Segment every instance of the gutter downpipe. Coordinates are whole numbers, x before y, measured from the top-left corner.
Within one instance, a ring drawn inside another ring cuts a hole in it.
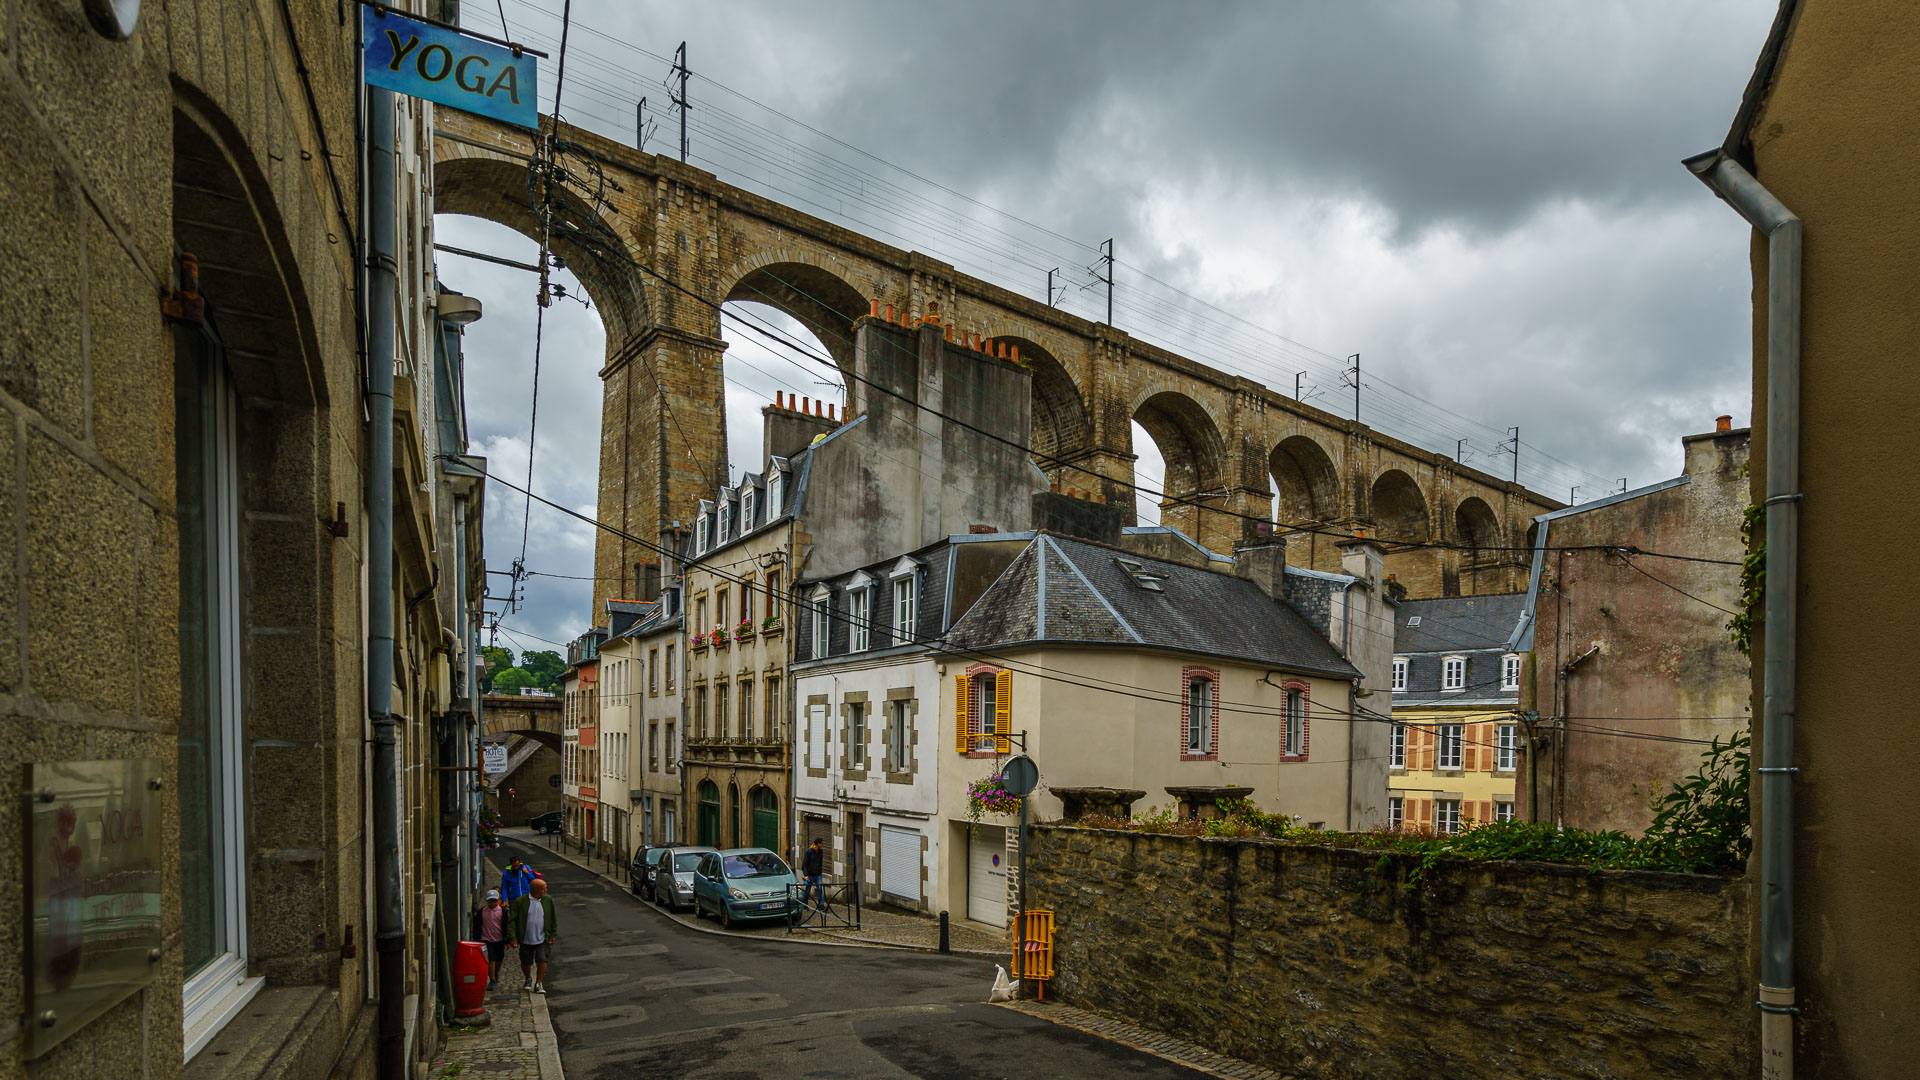
[[[1362,688],[1363,678],[1352,680],[1350,688],[1348,727],[1348,747],[1346,795],[1346,830],[1352,831],[1354,824],[1353,797],[1353,774],[1356,746],[1356,733],[1359,709],[1357,699]],[[1351,664],[1351,622],[1352,616],[1351,589],[1361,582],[1357,578],[1347,582],[1343,587],[1343,631],[1342,654]]]
[[[1797,685],[1797,566],[1798,560],[1800,387],[1803,223],[1723,149],[1689,158],[1684,164],[1768,240],[1767,447],[1766,481],[1763,706],[1764,727],[1760,779],[1761,949],[1757,1007],[1761,1010],[1761,1076],[1767,1080],[1791,1080],[1793,1073],[1793,1018],[1797,1014],[1793,967],[1794,923],[1793,740]]]
[[[368,619],[367,693],[369,719],[374,732],[373,810],[376,898],[376,946],[378,958],[378,1076],[383,1080],[403,1080],[407,1076],[405,1041],[406,929],[400,877],[400,831],[396,721],[392,713],[393,661],[393,439],[396,276],[394,99],[390,90],[367,86],[368,234],[370,238],[369,296]]]

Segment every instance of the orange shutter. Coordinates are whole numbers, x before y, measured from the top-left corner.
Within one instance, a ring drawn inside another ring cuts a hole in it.
[[[1479,804],[1480,809],[1479,820],[1490,823],[1493,819],[1493,805],[1491,801],[1481,801]]]
[[[1011,715],[1011,671],[1005,670],[996,673],[996,714],[993,718],[996,752],[1003,755],[1010,753]]]
[[[1477,725],[1468,724],[1462,726],[1462,737],[1463,745],[1462,750],[1463,766],[1466,771],[1476,771],[1479,766],[1479,747],[1475,737]]]
[[[966,753],[969,748],[969,722],[968,718],[969,698],[969,678],[963,674],[955,677],[955,727],[956,739],[955,748],[957,752]]]
[[[1419,768],[1424,771],[1431,771],[1435,768],[1436,752],[1436,731],[1430,727],[1419,728],[1420,734],[1420,743]]]

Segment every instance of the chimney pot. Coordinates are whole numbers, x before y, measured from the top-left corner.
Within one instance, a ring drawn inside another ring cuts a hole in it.
[[[879,314],[880,302],[876,297],[870,300],[870,316],[878,318]]]
[[[777,409],[783,407],[784,391],[776,391],[776,398],[774,404]]]
[[[893,305],[889,304],[885,306],[885,321],[892,324],[895,320],[894,309]]]
[[[810,398],[803,396],[800,400],[801,402],[799,410],[804,414],[808,412],[810,408]]]
[[[1730,415],[1721,415],[1716,418],[1716,433],[1725,433],[1731,431],[1731,421],[1732,419]]]
[[[828,403],[826,409],[826,415],[828,419],[833,419],[835,415],[835,405],[832,403]]]

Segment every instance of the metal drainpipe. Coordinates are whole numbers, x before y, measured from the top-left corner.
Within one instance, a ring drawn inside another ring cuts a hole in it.
[[[1764,725],[1760,779],[1761,949],[1757,1007],[1761,1010],[1761,1075],[1768,1080],[1790,1080],[1793,1073],[1793,1017],[1797,1014],[1793,964],[1794,928],[1793,825],[1793,734],[1797,680],[1797,589],[1799,477],[1802,222],[1722,149],[1686,159],[1685,166],[1739,213],[1768,240],[1767,450],[1766,481],[1763,707]]]
[[[376,947],[379,960],[378,1075],[384,1080],[405,1080],[405,1046],[406,928],[401,882],[401,826],[398,795],[399,781],[395,718],[391,713],[394,651],[393,622],[393,490],[392,465],[397,267],[395,225],[395,103],[390,90],[367,87],[368,234],[370,241],[369,292],[369,331],[368,584],[367,689],[369,717],[374,735],[372,820],[376,893]]]
[[[1346,830],[1351,831],[1353,827],[1353,772],[1359,707],[1357,703],[1362,680],[1356,679],[1351,684],[1349,706],[1346,811]],[[1343,585],[1343,654],[1351,663],[1351,630],[1352,608],[1350,596],[1351,589],[1360,582],[1355,578]]]

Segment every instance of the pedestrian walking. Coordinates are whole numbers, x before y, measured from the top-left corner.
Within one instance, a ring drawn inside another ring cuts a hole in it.
[[[497,986],[499,966],[504,956],[506,939],[506,907],[501,903],[499,890],[488,890],[482,907],[474,910],[472,922],[473,939],[484,944],[488,962],[488,990],[494,990]]]
[[[513,901],[509,908],[507,935],[509,945],[517,945],[524,980],[532,993],[546,994],[546,973],[552,954],[552,946],[557,940],[557,918],[544,879],[534,879],[528,894]]]
[[[537,876],[529,865],[516,858],[511,860],[502,874],[500,889],[501,897],[504,903],[509,904],[528,894],[532,880]]]
[[[817,897],[817,907],[823,912],[827,910],[822,879],[824,856],[821,841],[817,836],[811,842],[802,859],[802,873],[804,881],[802,892],[803,907],[806,903],[809,890]]]

